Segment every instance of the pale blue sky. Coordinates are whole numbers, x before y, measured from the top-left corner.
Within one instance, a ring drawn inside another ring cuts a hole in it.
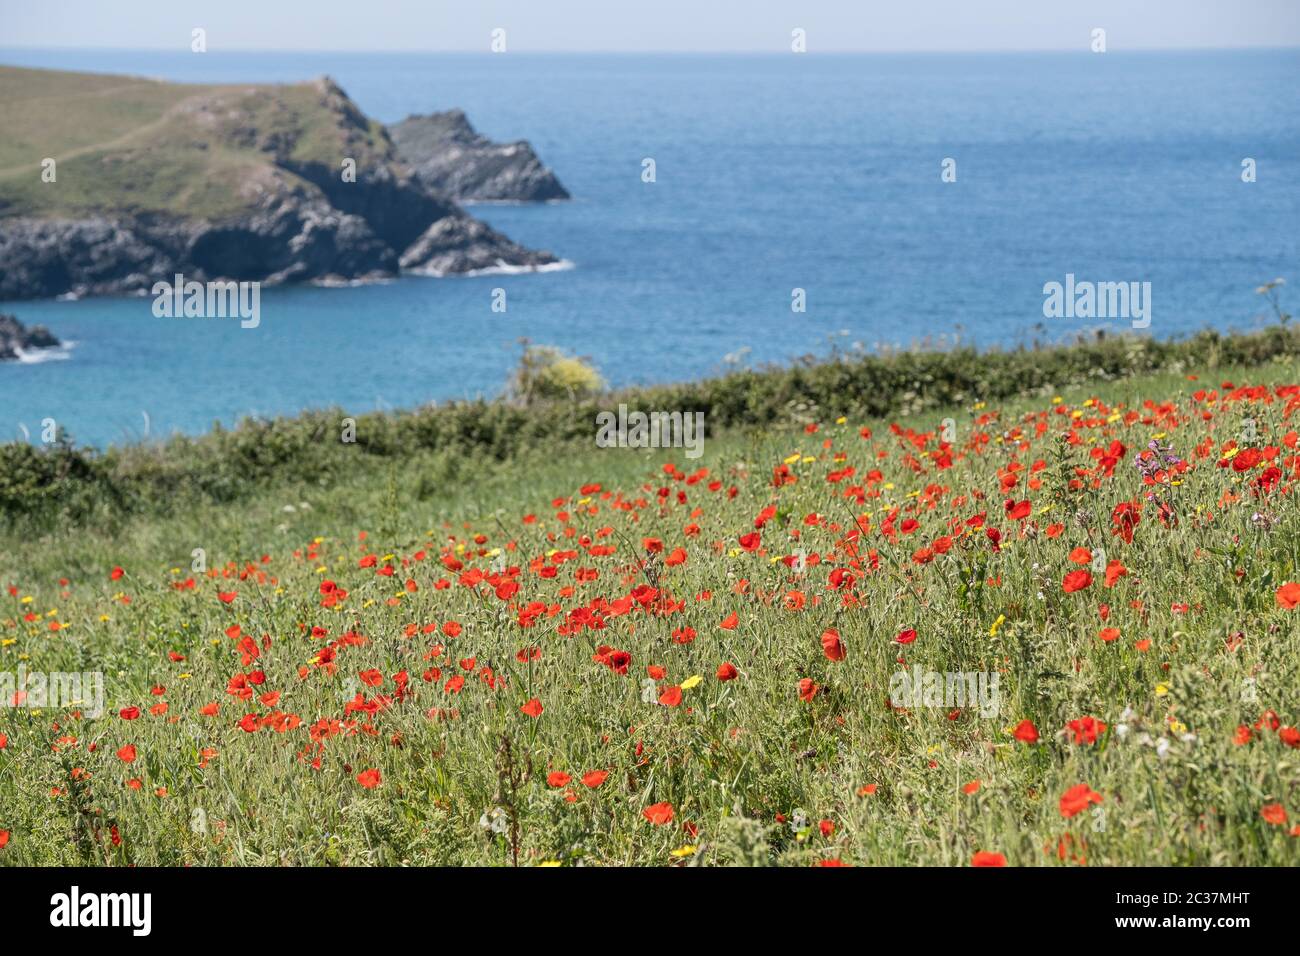
[[[604,51],[787,51],[794,27],[806,29],[809,52],[872,51],[1086,49],[1093,27],[1106,28],[1109,50],[1300,45],[1300,0],[859,0],[432,0],[206,0],[0,0],[0,47],[102,47],[136,49],[188,49],[193,26],[207,29],[209,49],[487,51],[491,29],[505,27],[509,52]]]

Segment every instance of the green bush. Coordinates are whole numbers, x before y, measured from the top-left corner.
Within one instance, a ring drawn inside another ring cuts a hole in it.
[[[508,393],[512,400],[527,406],[546,401],[587,398],[600,393],[605,389],[604,381],[596,370],[585,359],[567,355],[560,349],[552,346],[528,344],[525,340],[523,354],[509,384]]]
[[[291,479],[329,485],[342,473],[432,450],[443,460],[462,458],[508,460],[519,454],[593,440],[596,414],[623,402],[636,409],[704,411],[708,430],[795,422],[837,416],[876,417],[1079,386],[1152,372],[1224,366],[1253,366],[1300,357],[1300,328],[1278,324],[1247,335],[1207,331],[1176,342],[1130,337],[1108,337],[1051,349],[979,352],[973,349],[798,361],[791,367],[740,371],[699,382],[649,387],[597,395],[599,377],[584,365],[580,370],[543,356],[531,369],[526,401],[462,401],[399,412],[355,415],[355,442],[342,441],[343,410],[313,411],[294,418],[251,420],[195,438],[177,436],[163,443],[113,447],[103,452],[74,448],[63,442],[41,449],[23,443],[0,445],[0,516],[6,526],[36,527],[120,517],[131,513],[165,513],[194,501],[236,502],[269,485]]]

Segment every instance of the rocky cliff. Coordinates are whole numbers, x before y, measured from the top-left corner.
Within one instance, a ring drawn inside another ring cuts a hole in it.
[[[422,183],[435,192],[459,201],[540,201],[569,199],[570,195],[550,169],[544,166],[528,142],[495,143],[475,131],[462,110],[452,110],[423,116],[412,116],[388,128],[399,157],[410,166]]]
[[[0,361],[13,360],[19,358],[21,352],[33,349],[54,348],[59,347],[61,343],[43,326],[24,327],[13,315],[0,314]]]
[[[179,272],[194,280],[345,281],[392,276],[402,269],[439,275],[494,269],[526,270],[557,262],[552,254],[522,248],[426,186],[399,158],[385,128],[364,115],[329,78],[296,85],[200,86],[0,67],[0,134],[8,134],[7,145],[0,146],[0,299],[141,292]],[[47,176],[41,161],[48,156],[56,162]]]

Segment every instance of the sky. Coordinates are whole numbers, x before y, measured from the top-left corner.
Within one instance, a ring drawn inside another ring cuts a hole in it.
[[[1270,46],[1300,46],[1300,0],[849,0],[309,0],[0,0],[0,48],[189,49],[192,28],[205,28],[209,50],[488,51],[493,29],[504,28],[507,52],[786,52],[795,28],[806,30],[807,52],[1056,50],[1087,49],[1093,28],[1105,28],[1108,50]]]

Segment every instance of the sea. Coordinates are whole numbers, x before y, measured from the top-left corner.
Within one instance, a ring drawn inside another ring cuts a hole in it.
[[[154,317],[149,297],[0,302],[0,311],[49,327],[67,347],[0,365],[0,440],[39,440],[42,423],[52,418],[83,446],[134,443],[323,406],[360,412],[500,395],[527,339],[588,358],[612,386],[671,382],[837,354],[972,344],[988,349],[1051,344],[1102,331],[1174,338],[1205,329],[1256,329],[1272,314],[1257,286],[1283,277],[1282,307],[1300,310],[1300,50],[1075,53],[687,55],[298,53],[222,52],[0,50],[0,63],[206,82],[296,82],[328,73],[370,115],[384,122],[459,106],[493,140],[528,140],[575,198],[562,204],[475,204],[470,210],[513,239],[562,257],[567,268],[541,273],[402,279],[360,286],[264,288],[256,329],[233,320]],[[1047,315],[1045,286],[1069,281],[1133,283],[1148,292],[1144,318]]]

